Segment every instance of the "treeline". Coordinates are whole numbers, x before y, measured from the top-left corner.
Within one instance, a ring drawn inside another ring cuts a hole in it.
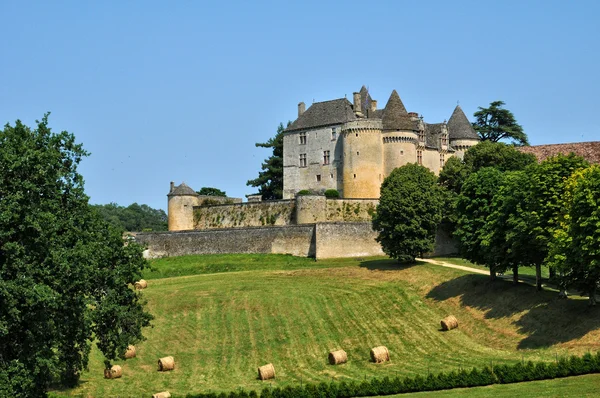
[[[528,381],[552,379],[600,372],[600,354],[593,355],[588,353],[581,357],[573,356],[569,358],[564,358],[551,363],[541,362],[522,362],[512,365],[502,365],[477,369],[443,372],[436,374],[430,374],[426,377],[418,375],[413,377],[377,378],[367,381],[346,381],[271,388],[266,386],[261,392],[240,390],[227,393],[202,393],[185,395],[189,398],[304,398],[328,397],[343,398],[367,396],[379,396],[397,394],[482,386],[497,384],[507,384]]]
[[[167,231],[167,215],[163,209],[155,209],[145,204],[141,205],[134,203],[126,207],[113,203],[102,205],[90,205],[97,210],[108,223],[120,229],[127,231]]]
[[[546,265],[550,267],[551,279],[561,287],[563,296],[568,288],[575,288],[590,298],[590,305],[596,305],[596,294],[600,281],[600,166],[590,164],[584,159],[573,154],[554,156],[538,164],[532,155],[519,152],[513,147],[499,143],[483,142],[467,151],[463,161],[451,157],[440,174],[440,184],[444,187],[447,196],[446,219],[459,243],[461,255],[471,261],[489,268],[492,281],[499,272],[512,271],[517,284],[519,267],[534,267],[536,271],[536,287],[541,290],[541,266]]]

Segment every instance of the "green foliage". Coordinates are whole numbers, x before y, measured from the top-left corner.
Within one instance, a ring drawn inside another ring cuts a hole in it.
[[[589,296],[590,305],[596,305],[596,293],[600,284],[600,165],[594,165],[574,173],[566,183],[566,192],[563,198],[564,213],[562,215],[559,226],[556,230],[550,251],[549,259],[551,264],[556,266],[566,284],[573,286]]]
[[[470,173],[471,171],[460,158],[454,156],[449,158],[440,172],[439,179],[439,184],[448,190],[453,192],[460,193],[462,185]]]
[[[536,163],[536,159],[534,155],[527,153],[520,152],[512,146],[497,142],[483,141],[466,151],[464,158],[464,164],[466,165],[468,173],[476,172],[485,167],[493,167],[503,171],[513,171],[522,170],[529,165]]]
[[[105,221],[117,228],[127,231],[167,231],[167,216],[164,210],[160,209],[154,209],[145,204],[141,205],[134,203],[126,207],[117,205],[116,202],[104,205],[92,205],[92,207],[101,214]]]
[[[304,189],[299,191],[296,194],[296,196],[313,195],[314,194],[313,192],[309,190]]]
[[[394,170],[383,182],[381,188],[380,201],[373,219],[373,227],[378,233],[377,241],[381,243],[384,252],[393,258],[414,260],[414,258],[433,249],[436,229],[442,218],[441,211],[443,199],[441,190],[437,184],[437,180],[434,174],[425,167],[414,164],[409,164]]]
[[[339,198],[340,196],[339,192],[335,189],[327,189],[324,193],[325,197],[328,198]]]
[[[141,329],[148,324],[151,316],[143,311],[140,296],[127,286],[140,278],[145,263],[140,246],[134,244],[124,245],[120,231],[110,227],[89,205],[83,186],[83,178],[77,171],[78,164],[87,153],[69,132],[51,133],[46,114],[33,130],[17,121],[14,126],[7,124],[0,133],[0,304],[0,391],[3,396],[30,397],[45,396],[49,382],[73,387],[86,366],[93,336],[98,339],[98,346],[109,362],[125,351],[127,345],[142,339]]]
[[[461,253],[465,258],[477,264],[489,266],[491,279],[495,279],[495,273],[504,269],[497,269],[498,265],[488,254],[489,225],[487,220],[493,210],[494,197],[498,192],[504,181],[504,174],[496,168],[488,167],[470,175],[463,185],[456,207],[458,213],[458,217],[455,234],[458,240]]]
[[[488,108],[479,107],[477,112],[474,113],[476,120],[473,124],[474,129],[476,130],[483,141],[488,141],[497,142],[501,140],[508,140],[516,145],[529,145],[527,136],[524,132],[522,127],[517,123],[515,118],[511,111],[503,108],[505,104],[503,101],[493,101]]]
[[[208,196],[212,196],[227,197],[227,196],[226,192],[216,188],[210,187],[202,187],[197,193],[200,195]]]
[[[261,167],[262,171],[259,171],[259,176],[255,179],[247,181],[247,186],[259,187],[259,192],[262,196],[263,200],[274,200],[283,198],[283,133],[285,128],[281,122],[277,128],[277,134],[265,143],[255,143],[256,147],[269,148],[273,148],[273,154],[262,163]],[[291,124],[288,120],[287,127]]]

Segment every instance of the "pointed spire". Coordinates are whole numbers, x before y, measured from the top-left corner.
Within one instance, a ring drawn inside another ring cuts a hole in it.
[[[384,109],[382,118],[383,128],[385,130],[412,130],[416,128],[401,100],[396,90],[393,91]]]
[[[450,140],[457,139],[465,139],[480,140],[479,136],[473,128],[471,124],[464,113],[460,105],[457,105],[448,121],[447,125],[449,132],[449,136]]]
[[[361,110],[364,115],[368,115],[368,112],[371,106],[372,100],[372,99],[368,91],[368,89],[364,84],[360,89],[359,93],[361,98]]]

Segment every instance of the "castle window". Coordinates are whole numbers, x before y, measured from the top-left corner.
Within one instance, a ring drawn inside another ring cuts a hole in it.
[[[356,178],[356,174],[354,174],[354,178]]]
[[[316,175],[316,180],[317,182],[321,182],[321,175]]]
[[[418,138],[419,142],[424,142],[425,140],[425,134],[423,130],[421,130],[420,132],[419,130]]]
[[[300,144],[305,145],[307,140],[307,138],[306,133],[302,132],[304,133],[300,133],[299,138],[300,136]]]
[[[447,146],[448,144],[448,139],[446,135],[442,135],[441,140],[441,145],[443,146]]]
[[[445,163],[445,158],[444,154],[440,154],[440,167],[443,168]]]
[[[299,155],[300,163],[300,167],[306,167],[307,165],[306,154],[301,154]]]
[[[400,155],[404,155],[404,151],[402,149],[400,152]]]
[[[357,157],[359,155],[359,151],[357,151]]]
[[[335,140],[337,136],[337,129],[338,128],[334,127],[333,126],[331,134],[332,140]]]
[[[334,177],[333,173],[331,173],[330,176],[331,179],[335,178]]]
[[[423,164],[422,157],[422,151],[418,150],[420,151],[417,151],[417,164],[421,165]]]
[[[330,164],[330,151],[328,150],[326,151],[324,151],[323,160],[323,164],[326,165]]]

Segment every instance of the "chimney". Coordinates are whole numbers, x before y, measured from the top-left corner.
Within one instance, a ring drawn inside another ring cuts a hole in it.
[[[172,180],[170,183],[170,193],[174,192],[173,191],[175,186],[174,187],[174,183]]]
[[[305,104],[304,102],[300,102],[298,105],[298,117],[300,117],[305,111]]]
[[[361,99],[360,93],[356,92],[353,93],[354,107],[354,113],[358,116],[362,116]]]
[[[371,112],[373,112],[377,110],[377,100],[371,100]]]

